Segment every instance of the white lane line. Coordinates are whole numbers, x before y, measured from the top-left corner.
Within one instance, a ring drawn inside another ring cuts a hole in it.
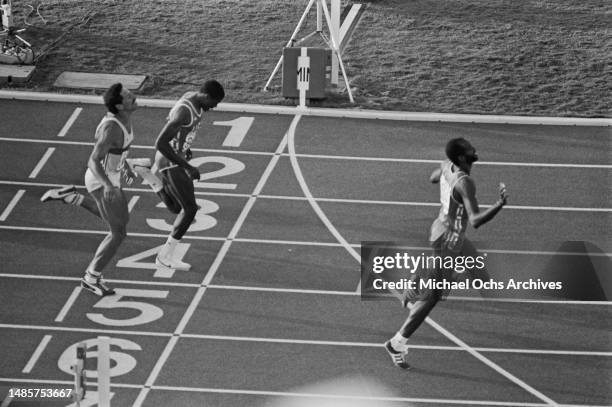
[[[58,134],[57,137],[64,137],[77,119],[81,112],[82,112],[83,108],[79,107],[77,107],[73,112]]]
[[[115,330],[107,329],[88,328],[68,327],[55,326],[33,325],[8,324],[0,323],[0,328],[5,329],[30,330],[37,330],[55,332],[69,332],[88,333],[95,334],[93,333],[105,334],[145,336],[158,337],[169,337],[173,334],[168,332],[137,331],[114,329]]]
[[[439,207],[441,203],[431,202],[396,201],[370,200],[344,199],[340,198],[312,198],[318,202],[345,203],[363,204],[384,205],[413,206],[420,207]],[[559,211],[582,212],[612,212],[612,208],[572,207],[550,206],[538,206],[516,205],[505,205],[504,209],[543,211]],[[493,206],[488,204],[480,204],[479,207],[486,208]],[[287,198],[285,197],[280,197],[270,196],[270,198]]]
[[[140,197],[139,195],[133,195],[128,203],[128,212],[131,213],[134,207],[138,201]]]
[[[322,295],[349,296],[356,296],[355,292],[347,291],[318,290],[310,289],[301,289],[285,288],[265,287],[240,286],[230,285],[221,285],[209,284],[208,288],[213,289],[239,291],[268,292],[272,293],[295,294]]]
[[[132,407],[141,407],[160,373],[167,360],[170,356],[180,336],[184,330],[201,301],[208,287],[207,286],[213,278],[249,213],[254,204],[258,194],[262,191],[264,186],[280,158],[280,154],[286,147],[289,130],[283,137],[273,156],[256,186],[251,196],[243,208],[239,216],[205,276],[202,282],[202,286],[198,289],[193,299],[185,312],[167,345],[157,361],[145,383],[145,387],[139,394]],[[291,125],[295,127],[294,122],[298,124],[295,117]]]
[[[597,208],[575,207],[560,207],[538,206],[526,206],[512,205],[508,205],[504,208],[515,210],[552,211],[557,211],[580,212],[612,212],[612,208]],[[493,206],[491,205],[480,205],[486,208]]]
[[[437,208],[441,205],[437,202],[396,201],[360,199],[332,198],[313,197],[316,202],[343,203],[354,204],[377,205],[403,206],[426,207],[433,207]],[[506,205],[504,209],[519,210],[546,211],[590,212],[599,213],[612,212],[612,208],[586,207],[539,206],[517,205]],[[0,185],[28,186],[52,188],[65,186],[65,184],[59,184],[13,181],[0,180]],[[195,191],[196,196],[218,196],[248,198],[251,194],[225,192]],[[260,199],[271,199],[301,201],[308,201],[308,198],[301,196],[261,195],[256,196]],[[127,192],[154,193],[151,189],[137,188],[129,188],[122,188]],[[486,208],[492,206],[487,204],[482,204],[481,207]],[[77,188],[86,188],[81,185],[76,185]]]
[[[77,285],[73,290],[71,294],[66,302],[56,317],[54,322],[63,322],[66,316],[70,310],[72,306],[78,297],[81,291],[81,287]],[[80,278],[76,278],[74,279],[80,281]]]
[[[307,289],[249,286],[223,285],[210,284],[206,286],[210,289],[237,291],[281,293],[315,295],[350,296],[359,296],[360,294],[353,291],[340,291]],[[612,305],[612,301],[590,301],[568,300],[549,300],[527,299],[503,298],[466,297],[458,296],[448,296],[447,300],[463,301],[484,302],[535,304],[574,305],[608,306]],[[128,284],[150,286],[173,287],[199,288],[203,285],[200,283],[184,283],[165,281],[129,280],[117,279],[108,279],[108,283],[123,284]],[[0,278],[14,278],[40,280],[62,281],[79,282],[82,278],[76,277],[44,275],[0,273]]]
[[[330,232],[334,237],[347,251],[356,261],[360,262],[361,260],[359,255],[344,238],[333,225],[322,210],[312,195],[304,178],[295,155],[295,128],[297,125],[297,121],[295,126],[289,128],[288,147],[291,163],[296,177],[304,194],[314,211]],[[298,122],[301,116],[297,116]]]
[[[306,158],[332,160],[344,160],[365,161],[386,163],[390,162],[403,163],[410,163],[440,165],[441,159],[425,159],[403,158],[378,157],[364,156],[350,156],[300,153],[295,155],[299,158]],[[612,169],[612,165],[606,164],[566,163],[545,163],[523,162],[505,162],[479,161],[474,166],[495,166],[518,167],[539,167],[562,168],[606,169]]]
[[[477,297],[455,296],[448,296],[447,300],[465,301],[488,302],[510,303],[529,304],[545,304],[568,305],[598,305],[607,306],[612,305],[612,301],[591,301],[569,300],[540,300],[536,299],[502,298],[489,298]]]
[[[36,178],[55,150],[55,148],[53,147],[49,147],[41,158],[40,160],[32,171],[29,176],[30,180]]]
[[[601,253],[553,251],[511,250],[482,248],[480,252],[519,255],[539,255],[550,256],[554,255],[575,256],[604,257],[611,257],[612,253],[605,252]],[[98,230],[52,228],[21,226],[10,226],[0,225],[0,230],[5,230],[61,233],[70,234],[82,234],[107,235],[109,231]],[[344,247],[336,242],[291,241],[285,240],[260,239],[242,238],[235,238],[233,242],[263,244],[287,245],[334,247]],[[183,239],[190,240],[219,241],[225,241],[228,239],[223,237],[218,237],[186,235]],[[157,238],[167,238],[167,235],[162,234],[129,232],[128,237]],[[423,246],[401,246],[406,249],[413,250],[427,250],[431,248]],[[352,243],[350,247],[359,248],[361,244]]]
[[[0,141],[19,142],[41,144],[53,144],[64,145],[87,146],[91,146],[95,145],[95,142],[68,141],[52,139],[34,139],[24,138],[4,137],[0,137]],[[134,146],[130,147],[134,149]]]
[[[331,155],[319,154],[296,153],[296,157],[329,160],[344,160],[363,161],[387,163],[391,162],[402,163],[411,163],[439,165],[441,159],[427,159],[380,157]],[[481,166],[527,167],[569,168],[567,169],[612,169],[612,164],[570,163],[549,163],[519,162],[505,162],[479,161],[474,165]],[[67,141],[51,139],[37,139],[4,137],[0,137],[0,141],[46,144],[73,145],[78,146],[94,146],[94,142]],[[214,153],[263,156],[271,156],[275,154],[271,152],[240,150],[231,151],[219,149],[192,148],[192,152]],[[130,149],[139,149],[154,150],[155,146],[145,145],[132,145]],[[282,153],[281,157],[290,157],[289,153]]]
[[[209,340],[242,342],[265,343],[277,343],[322,346],[377,348],[383,347],[382,342],[354,342],[344,341],[299,339],[291,338],[250,337],[240,336],[176,333],[148,331],[137,331],[110,329],[95,329],[38,325],[0,324],[0,329],[35,330],[57,332],[90,332],[111,335],[109,334],[135,336],[170,337]],[[474,347],[473,350],[489,353],[506,353],[525,354],[571,356],[600,357],[612,357],[612,352],[602,351],[560,350],[536,349],[506,348],[480,347]],[[442,351],[467,351],[460,346],[425,345],[410,344],[409,348],[416,349]]]
[[[18,378],[14,378],[0,377],[0,382],[15,383],[20,383],[45,384],[70,385],[74,385],[74,381],[61,380],[39,379]],[[113,383],[113,387],[130,388],[142,388],[143,386],[141,385]],[[85,382],[87,385],[96,386],[98,382],[90,381]]]
[[[12,395],[8,394],[5,398],[0,405],[0,407],[9,407],[11,403],[12,402],[14,397]]]
[[[429,317],[424,320],[427,323],[447,338],[471,354],[479,360],[509,380],[549,405],[558,405],[555,401],[504,369],[475,350],[449,331],[444,328]],[[294,172],[302,190],[314,210],[332,234],[360,265],[361,263],[361,256],[348,243],[331,223],[313,198],[302,174],[295,155],[295,130],[289,133],[288,144],[291,162]],[[392,292],[401,301],[403,296],[398,292]]]
[[[32,370],[36,364],[38,360],[46,348],[49,342],[52,338],[52,335],[45,335],[42,339],[24,368],[23,367],[22,373],[29,374]]]
[[[559,405],[555,401],[517,377],[513,375],[468,345],[463,341],[440,325],[429,317],[427,317],[426,322],[435,329],[456,344],[461,348],[469,353],[477,359],[509,380],[546,403],[548,405],[554,406]]]
[[[6,221],[6,220],[18,203],[21,198],[25,194],[26,190],[18,190],[5,209],[0,216],[0,221]]]

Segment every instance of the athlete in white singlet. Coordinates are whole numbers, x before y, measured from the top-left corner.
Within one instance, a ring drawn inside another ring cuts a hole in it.
[[[109,112],[100,122],[95,132],[95,139],[97,140],[104,136],[109,130],[109,127],[116,126],[121,130],[123,141],[120,148],[111,148],[100,162],[104,172],[113,186],[121,188],[121,177],[125,166],[125,162],[129,148],[134,138],[132,127],[129,131],[114,114]],[[98,189],[103,188],[103,184],[89,167],[85,174],[85,184],[88,192],[92,192]]]
[[[122,173],[131,181],[134,176],[125,164],[127,152],[134,138],[132,129],[131,116],[137,107],[136,99],[131,92],[118,83],[111,86],[104,95],[104,101],[108,111],[107,115],[102,119],[95,132],[95,144],[88,161],[88,166],[85,176],[85,183],[89,196],[79,194],[74,186],[50,190],[41,197],[41,201],[58,200],[82,207],[104,220],[109,227],[110,232],[99,245],[89,265],[81,282],[81,286],[97,295],[104,296],[114,294],[114,290],[108,287],[102,280],[102,272],[113,257],[126,235],[126,229],[129,219],[128,204],[121,186]]]
[[[453,170],[453,163],[449,160],[445,160],[441,165],[439,171],[440,196],[441,208],[438,216],[432,224],[430,235],[430,241],[435,242],[439,239],[441,239],[440,243],[450,250],[457,252],[460,251],[464,240],[468,222],[468,216],[460,197],[456,197],[454,191],[456,184],[469,175],[460,169]]]
[[[468,223],[477,228],[491,220],[501,209],[506,203],[507,195],[505,186],[501,182],[499,189],[500,199],[489,208],[481,212],[476,199],[476,190],[474,181],[470,176],[473,163],[479,159],[474,148],[466,139],[457,138],[449,141],[446,146],[446,154],[448,158],[430,176],[431,183],[440,183],[440,198],[441,206],[439,214],[432,225],[430,233],[430,241],[434,250],[434,254],[440,256],[460,256],[467,246],[471,246],[465,235]],[[448,290],[436,289],[424,291],[408,290],[404,293],[404,306],[413,301],[409,315],[404,323],[395,336],[385,343],[385,348],[396,366],[403,368],[409,368],[407,361],[408,339],[422,323],[441,298],[446,294]],[[440,269],[433,271],[432,277],[439,280],[443,278],[453,278],[451,270]]]

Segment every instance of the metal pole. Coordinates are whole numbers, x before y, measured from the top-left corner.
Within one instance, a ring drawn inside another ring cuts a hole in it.
[[[309,0],[309,2],[296,27],[290,39],[285,46],[286,48],[294,44],[295,38],[304,22],[312,6],[316,0]],[[280,68],[281,64],[282,64],[283,56],[281,55],[271,75],[265,85],[262,91],[266,92],[271,82],[276,74]]]
[[[334,37],[334,33],[330,31],[330,38],[332,50],[336,52],[338,56],[338,60],[345,82],[351,103],[355,103],[350,87],[344,65],[337,44],[336,40]],[[323,9],[326,19],[328,26],[331,27],[331,19],[327,7],[326,0],[320,0],[323,5]]]

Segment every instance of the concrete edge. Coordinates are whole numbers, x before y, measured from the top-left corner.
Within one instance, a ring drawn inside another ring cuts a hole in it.
[[[240,112],[251,113],[296,115],[349,118],[373,119],[405,121],[472,123],[507,124],[546,125],[571,126],[586,126],[601,127],[612,126],[612,118],[543,117],[530,116],[460,114],[421,112],[381,111],[357,109],[311,108],[304,108],[285,106],[227,103],[220,103],[216,110],[226,112]],[[14,91],[0,90],[0,99],[10,99],[89,104],[102,104],[102,96],[21,91]],[[175,100],[161,99],[137,98],[140,106],[158,108],[171,108]]]

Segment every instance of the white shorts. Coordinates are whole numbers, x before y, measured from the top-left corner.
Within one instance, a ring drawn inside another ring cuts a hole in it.
[[[91,192],[103,187],[103,185],[93,173],[89,168],[88,168],[85,174],[84,181],[88,192]],[[121,174],[118,172],[107,173],[108,178],[114,186],[119,187],[121,186]]]

